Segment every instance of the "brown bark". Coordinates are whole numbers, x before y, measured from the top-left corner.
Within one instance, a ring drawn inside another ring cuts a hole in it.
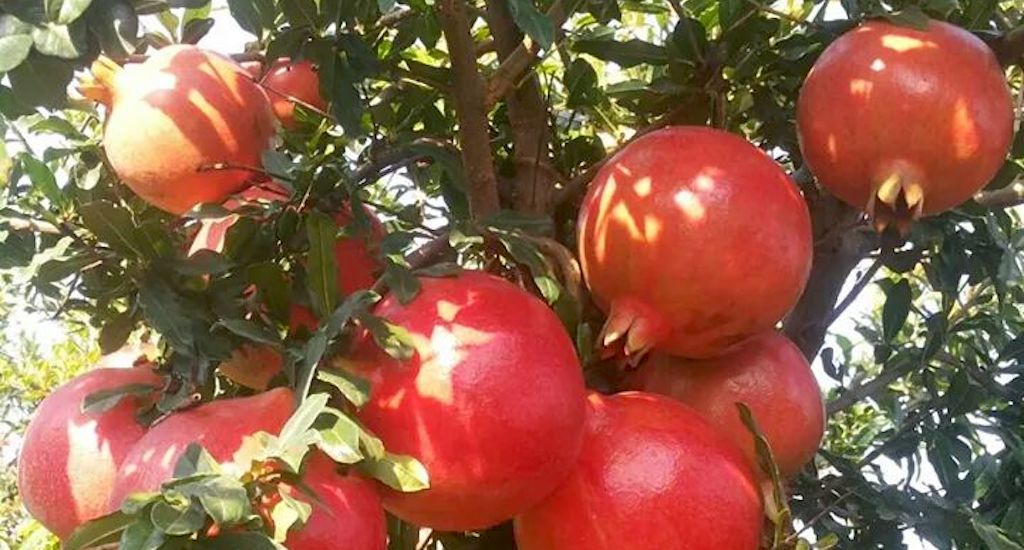
[[[453,94],[459,126],[459,139],[462,152],[462,159],[468,182],[468,191],[471,215],[477,220],[486,217],[500,210],[495,172],[492,159],[488,121],[488,112],[485,102],[485,81],[479,71],[471,29],[464,0],[441,0],[438,4],[438,11],[449,51],[454,82]]]
[[[548,112],[537,77],[531,73],[524,81],[520,87],[509,89],[506,98],[514,148],[514,159],[516,172],[513,193],[513,206],[516,211],[538,214],[548,214],[551,210],[553,187],[558,175],[551,163],[550,143],[552,138],[548,117]],[[508,9],[507,0],[488,0],[486,16],[500,58],[507,61],[523,44],[523,36],[512,19]]]
[[[1024,182],[1020,181],[1015,182],[1001,189],[989,191],[983,191],[979,193],[974,197],[976,202],[990,209],[1002,209],[1009,208],[1024,204]]]
[[[489,107],[495,104],[520,82],[523,77],[537,60],[536,54],[539,50],[539,45],[534,42],[526,43],[521,40],[516,40],[516,44],[506,52],[502,47],[500,38],[495,34],[497,50],[502,57],[503,61],[488,83],[486,97],[486,102]],[[547,13],[557,30],[565,23],[568,13],[564,8],[562,0],[556,0]],[[503,10],[507,15],[506,1],[488,3],[489,18],[492,10],[491,4],[500,4]],[[491,25],[492,33],[496,32],[493,23]]]

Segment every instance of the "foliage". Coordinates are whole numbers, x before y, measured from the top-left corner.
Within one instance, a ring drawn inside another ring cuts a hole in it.
[[[289,191],[287,203],[249,205],[229,232],[224,253],[182,254],[197,219],[224,214],[217,206],[202,207],[182,221],[147,206],[120,185],[105,163],[100,137],[102,117],[95,107],[65,93],[74,73],[101,53],[121,61],[174,41],[196,42],[211,28],[210,6],[202,0],[9,0],[0,7],[0,132],[0,277],[7,292],[24,292],[39,311],[84,317],[106,352],[119,348],[135,331],[151,330],[160,335],[167,370],[183,382],[182,391],[165,399],[164,410],[182,407],[194,392],[209,400],[227,385],[213,368],[244,342],[260,341],[287,354],[286,383],[302,390],[328,391],[350,398],[351,385],[314,377],[315,365],[343,356],[348,334],[366,327],[395,354],[403,353],[403,332],[371,316],[377,292],[333,296],[333,251],[322,241],[341,231],[366,231],[359,204],[369,204],[387,219],[382,284],[407,298],[417,291],[413,271],[445,272],[451,262],[503,272],[549,301],[590,359],[591,337],[602,321],[575,280],[564,247],[572,248],[576,203],[599,161],[639,131],[667,124],[709,124],[745,135],[789,168],[805,193],[815,221],[817,259],[810,292],[784,326],[810,357],[821,353],[820,367],[835,383],[829,394],[830,429],[823,452],[792,486],[791,512],[810,539],[834,540],[840,548],[903,548],[905,534],[922,537],[937,548],[1011,549],[1024,547],[1024,448],[1021,411],[1024,341],[1021,276],[1024,232],[1019,213],[975,202],[916,226],[905,244],[879,239],[853,214],[817,189],[800,158],[792,114],[800,84],[823,47],[865,17],[883,16],[913,26],[927,13],[978,32],[1006,57],[1022,14],[1014,2],[938,0],[845,0],[831,7],[815,0],[584,0],[471,2],[472,42],[485,83],[479,95],[451,58],[466,39],[453,28],[462,2],[450,0],[229,0],[230,15],[254,37],[248,52],[309,57],[321,67],[322,92],[332,102],[328,114],[298,107],[301,126],[264,157],[264,170]],[[856,265],[864,266],[869,290],[877,288],[875,308],[848,333],[824,334],[839,313],[839,291]],[[311,335],[287,335],[288,304],[311,304],[322,322]],[[447,548],[501,547],[507,528],[475,536],[437,535]],[[1024,144],[1019,136],[1010,159],[989,190],[1006,189],[1024,171]],[[3,371],[5,391],[25,383],[47,385],[23,361]],[[353,226],[339,229],[328,215],[347,200],[356,214]],[[456,107],[467,101],[482,101],[489,119],[477,121]],[[393,547],[412,548],[408,527],[394,523]],[[1020,92],[1022,70],[1010,67],[1009,82]],[[36,394],[20,394],[17,407],[28,411]],[[498,196],[485,195],[490,168]],[[491,156],[483,160],[475,151],[489,142]],[[536,47],[519,46],[524,33]]]

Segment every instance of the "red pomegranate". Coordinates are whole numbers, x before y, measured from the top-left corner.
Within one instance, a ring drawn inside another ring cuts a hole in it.
[[[422,279],[422,291],[404,307],[393,295],[382,301],[374,312],[410,331],[416,354],[406,362],[387,357],[365,334],[356,341],[351,366],[374,384],[370,402],[358,412],[363,422],[382,439],[389,451],[416,457],[430,473],[430,488],[416,493],[382,492],[385,508],[410,523],[442,530],[472,530],[490,527],[528,509],[553,490],[568,474],[577,455],[582,437],[585,393],[581,369],[572,343],[557,317],[540,300],[511,283],[481,272],[467,272],[452,278]]]
[[[1004,74],[993,52],[980,40],[959,27],[932,20],[924,31],[879,21],[870,21],[840,37],[823,53],[806,79],[798,101],[798,127],[805,160],[822,185],[845,202],[868,212],[880,230],[892,223],[904,232],[912,219],[945,211],[961,203],[985,186],[1002,166],[1013,135],[1013,107]]]
[[[326,111],[327,103],[320,94],[320,82],[317,69],[308,59],[294,62],[289,59],[279,59],[269,67],[261,82],[271,100],[274,112],[285,128],[293,129],[297,126],[294,114],[295,108],[295,100],[311,105],[321,111]]]
[[[740,450],[717,434],[697,413],[676,402],[660,396],[635,391],[607,397],[594,394],[588,400],[585,442],[576,469],[569,479],[538,506],[515,519],[515,535],[519,550],[553,550],[576,549],[601,550],[757,550],[762,523],[760,490]]]
[[[138,396],[125,397],[111,409],[94,414],[83,413],[82,406],[85,398],[98,392],[136,385],[150,385],[156,389],[162,386],[162,379],[149,368],[102,368],[89,371],[59,387],[39,405],[26,431],[18,462],[18,490],[29,513],[48,529],[61,538],[66,538],[82,523],[109,513],[108,503],[117,473],[132,447],[144,435],[144,427],[137,422],[135,416],[142,402]]]
[[[743,402],[749,406],[771,446],[782,475],[788,477],[795,475],[817,452],[825,427],[824,408],[821,393],[810,367],[800,350],[785,337],[775,332],[751,340],[730,354],[708,360],[686,360],[656,352],[635,372],[627,378],[626,387],[673,397],[700,413],[717,431],[726,435],[746,451],[754,471],[758,470],[753,436],[740,419],[736,403]]]
[[[144,63],[121,68],[104,57],[93,65],[94,82],[85,84],[80,88],[86,96],[106,103],[109,109],[103,139],[106,155],[118,176],[139,196],[154,206],[178,215],[203,202],[219,202],[245,187],[254,174],[251,169],[261,167],[261,153],[269,147],[275,132],[273,115],[265,93],[237,63],[223,56],[188,45],[175,45],[158,50]]]
[[[288,533],[285,545],[291,550],[319,550],[342,547],[348,550],[384,550],[386,546],[386,521],[380,498],[373,483],[355,475],[341,475],[336,472],[336,465],[325,455],[315,452],[310,458],[303,476],[303,482],[308,490],[312,491],[315,499],[304,492],[294,488],[286,489],[289,496],[303,501],[312,506],[313,510],[306,524]]]
[[[292,413],[294,402],[293,393],[284,387],[253,396],[216,401],[174,414],[149,429],[125,458],[118,473],[109,501],[111,507],[115,509],[132,493],[159,490],[161,484],[172,479],[176,463],[191,443],[200,443],[217,462],[230,462],[248,436],[261,431],[277,434]]]
[[[579,254],[584,275],[597,303],[610,314],[600,341],[606,346],[621,340],[626,355],[636,359],[653,347],[675,355],[698,358],[717,356],[755,335],[770,330],[798,300],[808,277],[812,254],[811,226],[807,208],[793,182],[766,154],[736,135],[704,127],[673,127],[646,134],[614,156],[597,175],[581,208],[579,222]]]

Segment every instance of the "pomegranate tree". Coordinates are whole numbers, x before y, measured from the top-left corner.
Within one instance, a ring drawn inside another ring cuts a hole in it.
[[[154,206],[178,215],[203,202],[219,202],[245,187],[261,164],[261,155],[270,145],[275,132],[273,116],[267,96],[249,74],[231,59],[190,45],[174,45],[156,51],[143,63],[121,68],[105,57],[93,65],[94,82],[82,84],[81,90],[86,96],[106,103],[108,111],[103,137],[106,156],[117,175],[139,196]]]
[[[144,433],[144,427],[135,419],[145,392],[128,394],[112,407],[101,412],[91,413],[82,411],[84,400],[91,395],[128,387],[141,389],[151,385],[154,391],[162,385],[162,379],[147,367],[134,368],[101,368],[89,371],[59,387],[39,405],[26,431],[18,460],[18,490],[26,508],[42,525],[63,539],[81,524],[106,514],[113,509],[108,504],[117,475],[131,449]]]
[[[284,388],[278,388],[255,396],[215,401],[174,414],[150,428],[134,446],[121,464],[109,501],[112,509],[117,509],[127,496],[133,493],[159,490],[161,484],[172,479],[178,460],[193,442],[202,445],[217,462],[230,462],[248,436],[260,431],[277,434],[291,414],[294,404],[293,392]]]
[[[478,530],[504,521],[537,503],[563,481],[573,465],[582,439],[585,393],[581,369],[572,343],[557,317],[542,301],[507,281],[479,272],[466,272],[453,278],[422,279],[422,291],[406,306],[391,295],[379,304],[374,313],[410,331],[415,353],[407,362],[393,359],[378,348],[366,334],[356,341],[351,367],[372,382],[371,400],[359,412],[360,419],[383,440],[389,451],[416,457],[430,473],[430,488],[413,494],[383,489],[384,508],[410,523],[443,530]]]
[[[641,356],[652,347],[680,356],[700,358],[719,355],[757,334],[767,331],[797,302],[809,274],[812,251],[810,218],[800,193],[782,169],[764,153],[738,136],[710,128],[672,127],[643,136],[614,156],[598,173],[582,205],[578,224],[580,260],[586,280],[598,304],[610,314],[601,338],[604,346],[621,340],[627,356]]]
[[[798,101],[798,128],[805,161],[824,187],[844,201],[869,213],[879,230],[893,223],[903,232],[913,219],[947,210],[967,200],[989,182],[1002,165],[1013,135],[1013,108],[1003,71],[991,49],[968,31],[943,22],[930,21],[925,29],[902,27],[882,21],[870,21],[838,38],[820,57],[806,79]]]
[[[320,81],[317,68],[309,60],[293,61],[289,59],[280,59],[271,64],[260,82],[266,90],[275,114],[285,128],[292,129],[296,127],[295,112],[296,99],[323,112],[327,109],[327,103],[320,94]]]
[[[515,519],[515,535],[519,550],[553,550],[576,549],[601,550],[706,550],[710,549],[751,550],[758,548],[762,523],[762,510],[759,489],[742,453],[692,410],[665,397],[637,392],[629,392],[608,397],[592,394],[587,403],[586,433],[578,464],[568,480],[538,506]]]
[[[751,340],[733,352],[716,358],[703,360],[685,360],[657,352],[653,353],[638,370],[627,378],[626,387],[671,396],[699,413],[719,432],[727,436],[746,452],[753,469],[758,468],[752,433],[740,418],[736,403],[742,402],[749,406],[771,446],[782,476],[794,476],[816,453],[825,429],[824,408],[821,393],[810,367],[799,349],[785,337],[775,332]]]

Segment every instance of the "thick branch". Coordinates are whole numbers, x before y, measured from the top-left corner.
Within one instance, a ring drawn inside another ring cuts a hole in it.
[[[468,179],[470,208],[473,218],[480,219],[500,210],[497,183],[492,159],[487,115],[488,111],[485,102],[485,83],[477,65],[475,48],[464,0],[441,0],[437,5],[450,56],[455,86],[453,92],[459,125],[459,134],[463,162]]]
[[[536,56],[540,48],[539,44],[532,41],[519,43],[508,55],[503,55],[503,61],[488,83],[486,95],[486,103],[488,107],[492,107],[513,88],[514,88],[536,61]],[[554,24],[555,28],[559,29],[565,23],[568,13],[564,8],[562,0],[556,0],[552,5],[547,14]],[[495,36],[497,41],[502,40],[496,34]],[[503,52],[499,43],[498,52]],[[491,6],[489,1],[488,9],[490,13]]]
[[[995,40],[990,44],[1001,64],[1007,66],[1020,63],[1024,54],[1024,26],[1020,26],[1009,31]]]
[[[1001,189],[990,191],[983,191],[974,196],[976,202],[990,209],[1002,209],[1014,207],[1024,204],[1024,181],[1017,181]]]
[[[510,89],[507,98],[508,113],[514,145],[514,155],[516,167],[514,206],[517,211],[538,214],[550,213],[551,200],[554,184],[560,178],[551,165],[550,152],[551,135],[547,108],[537,77],[531,74],[520,87]],[[523,36],[511,16],[506,0],[487,0],[486,16],[500,59],[508,60],[522,44]]]

